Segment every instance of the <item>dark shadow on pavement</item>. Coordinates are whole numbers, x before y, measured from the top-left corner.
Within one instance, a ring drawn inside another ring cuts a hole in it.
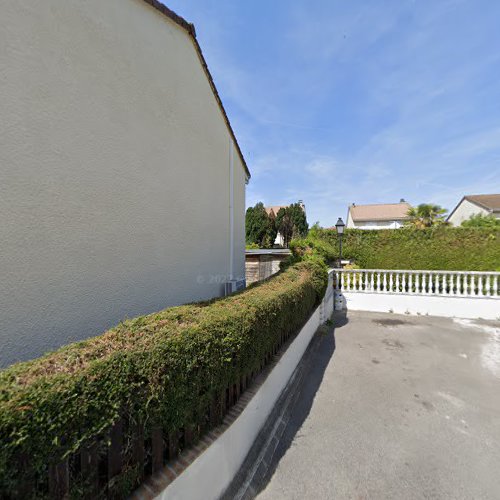
[[[348,315],[347,317],[348,310],[346,309],[342,309],[344,310],[334,311],[332,316],[332,320],[334,328],[340,328],[344,326],[348,323]]]
[[[318,332],[314,341],[314,348],[309,354],[307,361],[307,367],[305,371],[304,376],[296,389],[297,391],[296,397],[284,417],[287,423],[278,445],[270,461],[267,465],[265,473],[253,486],[256,495],[265,488],[273,475],[281,459],[286,453],[310,412],[316,393],[320,386],[326,369],[335,351],[335,327],[327,329],[329,330],[325,333]],[[343,321],[347,317],[339,318]]]
[[[347,310],[334,312],[330,321],[318,330],[311,342],[297,369],[297,375],[293,383],[289,384],[280,398],[233,483],[222,497],[223,500],[236,499],[253,499],[266,487],[274,473],[281,459],[289,448],[310,412],[316,394],[322,382],[326,369],[330,362],[335,351],[335,331],[348,323]],[[270,435],[280,418],[282,422],[276,431],[277,445],[275,439],[268,443]]]

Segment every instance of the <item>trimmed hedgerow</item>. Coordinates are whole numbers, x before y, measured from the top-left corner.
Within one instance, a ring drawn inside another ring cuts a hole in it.
[[[343,257],[353,260],[360,267],[366,269],[451,270],[500,271],[500,231],[494,229],[437,227],[428,229],[366,230],[346,230],[343,239]],[[296,257],[312,255],[320,255],[328,261],[338,258],[338,240],[335,230],[317,230],[308,239],[290,243]]]
[[[141,423],[147,431],[154,425],[159,426],[167,433],[196,424],[198,416],[205,411],[213,397],[242,376],[258,369],[265,357],[284,335],[291,335],[299,330],[322,299],[327,285],[326,267],[314,262],[302,262],[261,283],[251,286],[242,292],[223,299],[172,308],[124,322],[100,336],[67,346],[35,360],[14,365],[0,373],[0,497],[16,490],[24,475],[18,457],[28,457],[37,477],[45,476],[48,464],[57,463],[106,430],[119,418]]]

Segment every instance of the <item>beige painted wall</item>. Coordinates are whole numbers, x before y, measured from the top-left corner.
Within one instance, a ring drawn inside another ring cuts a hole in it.
[[[480,214],[484,215],[488,215],[490,213],[486,210],[473,203],[465,199],[463,199],[461,203],[449,218],[448,221],[451,225],[456,226],[460,226],[462,222],[469,219],[473,215]]]
[[[19,2],[0,0],[1,23],[0,38],[0,272],[0,366],[35,356],[69,342],[98,334],[122,319],[222,293],[222,283],[229,274],[229,158],[230,136],[192,42],[184,30],[140,0],[26,0]],[[245,277],[244,236],[245,174],[239,156],[234,152],[235,278]]]

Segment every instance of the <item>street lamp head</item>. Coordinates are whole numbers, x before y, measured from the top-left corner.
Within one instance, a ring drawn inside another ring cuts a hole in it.
[[[335,226],[337,231],[337,234],[342,235],[344,231],[345,227],[345,225],[340,216]]]

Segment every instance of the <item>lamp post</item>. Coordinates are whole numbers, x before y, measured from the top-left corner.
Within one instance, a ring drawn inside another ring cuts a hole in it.
[[[345,226],[345,225],[341,218],[339,217],[337,222],[335,226],[336,228],[337,234],[339,237],[339,252],[340,256],[339,260],[340,264],[340,268],[342,268],[342,237],[344,232]]]

